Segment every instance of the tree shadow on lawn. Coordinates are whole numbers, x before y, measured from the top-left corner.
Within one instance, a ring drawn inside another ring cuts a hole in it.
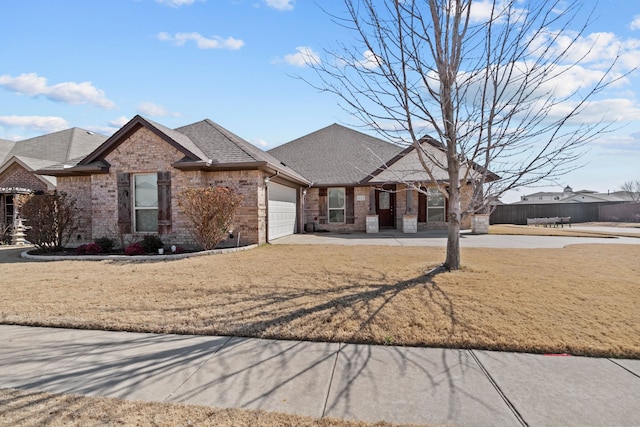
[[[448,294],[433,281],[434,274],[427,274],[392,284],[378,283],[336,285],[329,288],[318,289],[301,287],[277,286],[262,288],[263,292],[257,296],[244,290],[220,290],[208,288],[192,289],[195,294],[204,295],[203,301],[197,305],[190,304],[180,307],[159,309],[164,312],[180,316],[190,312],[203,314],[193,321],[197,323],[191,331],[175,331],[182,333],[196,333],[280,339],[376,344],[397,344],[396,338],[403,323],[392,319],[388,324],[379,317],[389,317],[389,313],[383,313],[400,296],[410,298],[402,294],[416,288],[425,304],[419,307],[429,313],[430,318],[440,320],[450,339],[456,334],[460,321],[456,315],[454,302]],[[390,307],[391,313],[400,309],[403,302],[398,302],[396,307]],[[421,345],[420,341],[408,345]],[[386,324],[388,329],[381,335]],[[405,320],[410,322],[410,314]]]

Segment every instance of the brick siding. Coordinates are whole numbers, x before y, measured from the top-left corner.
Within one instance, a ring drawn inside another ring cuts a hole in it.
[[[304,224],[315,223],[316,229],[337,232],[366,232],[366,216],[370,213],[371,187],[362,186],[354,188],[354,224],[330,224],[325,220],[328,212],[320,212],[319,188],[308,188],[304,203]],[[408,214],[417,215],[419,202],[418,192],[412,189],[411,206],[407,206],[407,185],[397,183],[395,197],[395,215],[396,229],[402,230],[402,216]],[[422,231],[430,229],[447,229],[447,222],[432,221],[428,223],[418,223],[418,229]],[[472,194],[472,186],[464,186],[461,191],[461,205],[466,206]],[[462,217],[461,228],[471,228],[471,217]],[[358,202],[358,196],[365,199]]]
[[[179,208],[178,199],[182,188],[216,185],[226,186],[242,194],[243,200],[234,220],[233,229],[235,234],[240,233],[240,244],[266,243],[266,207],[264,199],[264,173],[258,170],[205,172],[199,171],[183,171],[173,168],[172,164],[182,159],[184,154],[146,128],[141,128],[134,133],[106,155],[105,159],[111,166],[108,174],[96,174],[84,177],[58,177],[58,187],[77,198],[80,209],[79,218],[82,226],[78,233],[78,243],[104,237],[119,238],[118,223],[117,173],[139,174],[171,171],[171,233],[161,235],[164,244],[190,245],[195,243],[190,231],[190,225]],[[124,236],[127,242],[134,240],[139,237],[131,234]]]
[[[34,174],[15,162],[0,175],[0,188],[24,188],[36,191],[41,191],[46,192],[48,189],[47,184],[38,178]]]

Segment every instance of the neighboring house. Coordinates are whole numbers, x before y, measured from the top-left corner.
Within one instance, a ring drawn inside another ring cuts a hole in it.
[[[64,162],[38,171],[57,178],[58,188],[76,197],[79,210],[79,228],[74,242],[79,243],[107,236],[158,233],[165,243],[188,244],[194,241],[190,232],[191,226],[180,212],[178,197],[185,187],[223,186],[231,188],[242,195],[243,200],[233,223],[234,242],[262,244],[272,239],[300,231],[302,226],[300,205],[303,189],[311,185],[308,180],[270,155],[210,120],[205,120],[175,129],[170,129],[140,116],[136,116],[91,153],[76,162]]]
[[[307,229],[347,232],[368,230],[368,218],[377,217],[377,227],[404,229],[407,218],[417,219],[417,230],[447,228],[447,210],[445,198],[436,188],[420,163],[414,146],[404,148],[336,124],[327,127],[277,147],[268,151],[312,182],[304,197],[304,221]],[[442,164],[446,164],[446,153],[436,141],[425,137],[421,147]],[[446,184],[448,180],[447,171],[431,162],[433,172],[439,183]],[[468,181],[461,191],[462,203],[467,204],[473,192],[473,181]],[[462,228],[470,228],[470,217],[464,217]],[[425,191],[419,192],[410,187],[416,185]],[[497,178],[494,174],[490,174],[489,179]]]
[[[108,137],[78,128],[70,129],[16,142],[12,141],[0,140],[0,231],[9,232],[15,221],[16,211],[14,207],[14,199],[16,195],[34,192],[46,192],[56,189],[56,177],[47,176],[36,173],[36,171],[61,162],[65,162],[84,157],[105,141]]]
[[[574,192],[570,186],[566,186],[562,192],[539,192],[521,196],[521,200],[517,202],[511,203],[511,205],[540,204],[553,204],[576,203],[629,202],[634,201],[633,195],[625,191],[619,191],[603,193],[599,193],[591,190],[581,190]]]

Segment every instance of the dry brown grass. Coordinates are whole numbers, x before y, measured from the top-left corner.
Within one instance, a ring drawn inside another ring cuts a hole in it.
[[[16,250],[0,249],[0,258],[5,258],[0,281],[0,323],[176,333],[249,336],[271,338],[523,351],[568,353],[593,356],[640,357],[640,262],[640,245],[580,245],[559,249],[462,249],[463,270],[426,279],[424,271],[444,260],[444,248],[395,247],[287,246],[275,245],[238,253],[164,262],[9,262],[18,260]]]
[[[608,237],[612,238],[617,236],[630,237],[640,237],[639,233],[626,233],[623,228],[613,232],[575,230],[570,227],[554,227],[534,226],[502,224],[496,225],[491,225],[489,229],[489,234],[502,235],[522,235],[545,236],[583,237],[595,237],[597,238]]]
[[[341,427],[392,426],[393,424],[383,422],[374,424],[339,420],[330,418],[316,419],[308,417],[263,411],[231,409],[220,409],[202,406],[152,402],[130,401],[108,398],[85,397],[76,395],[63,395],[12,389],[0,389],[0,426],[89,426],[93,425],[110,426],[116,425],[125,426],[217,426],[226,427],[247,426],[312,426],[323,427],[336,426]]]

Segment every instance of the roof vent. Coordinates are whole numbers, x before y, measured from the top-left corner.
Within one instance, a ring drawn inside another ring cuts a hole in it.
[[[91,131],[90,131],[85,132],[89,135],[95,135],[95,133]]]

